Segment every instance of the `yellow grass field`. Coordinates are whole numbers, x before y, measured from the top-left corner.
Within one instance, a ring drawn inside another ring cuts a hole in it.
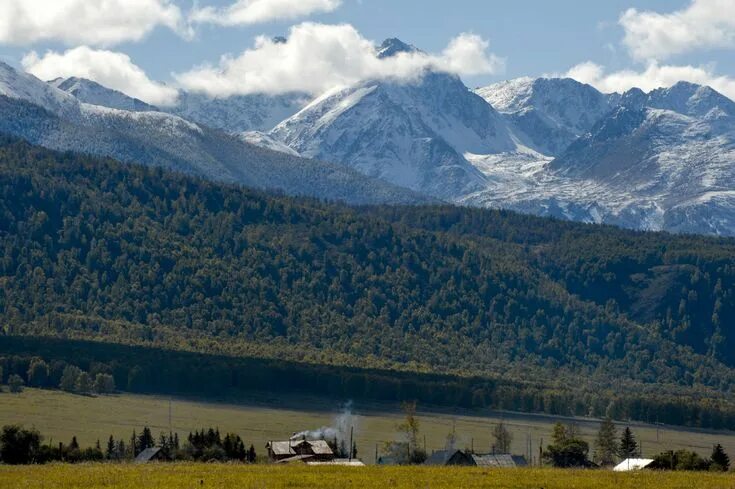
[[[247,444],[254,444],[258,453],[263,454],[267,440],[283,439],[298,431],[332,425],[340,402],[315,398],[291,398],[257,397],[237,402],[182,399],[124,394],[98,397],[87,397],[56,391],[27,389],[19,395],[0,394],[0,424],[20,424],[38,429],[45,437],[45,441],[68,443],[74,434],[83,446],[91,446],[99,439],[103,445],[110,434],[125,439],[145,425],[150,426],[155,437],[169,430],[169,404],[170,400],[172,429],[183,437],[196,428],[218,426],[222,432],[230,431],[240,434]],[[425,438],[428,452],[443,448],[448,433],[455,429],[459,448],[473,448],[478,452],[490,452],[492,425],[502,419],[513,433],[512,452],[527,455],[530,437],[532,455],[537,458],[539,442],[549,443],[555,418],[514,413],[443,411],[420,411],[421,441]],[[687,448],[708,457],[715,443],[721,443],[729,454],[735,457],[735,433],[690,431],[677,428],[630,424],[636,436],[643,444],[644,455],[652,456],[666,449]],[[367,463],[374,463],[376,447],[396,439],[396,425],[402,420],[398,405],[366,405],[355,403],[353,420],[359,457]],[[577,419],[582,437],[592,444],[599,424],[593,420]],[[628,424],[619,424],[619,429]]]
[[[219,488],[224,489],[334,488],[424,489],[457,488],[510,489],[583,489],[735,489],[735,474],[644,472],[623,474],[600,470],[584,471],[541,469],[486,470],[473,468],[375,467],[355,468],[290,466],[248,466],[209,464],[120,465],[108,464],[62,465],[12,467],[0,466],[0,487],[10,489],[71,489],[75,488],[134,489],[146,488],[175,489]]]

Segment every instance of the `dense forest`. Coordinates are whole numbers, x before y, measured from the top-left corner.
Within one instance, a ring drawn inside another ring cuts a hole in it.
[[[572,405],[576,393],[593,392],[612,407],[616,399],[635,398],[653,413],[657,404],[680,402],[683,394],[693,407],[682,424],[711,425],[700,413],[732,413],[735,382],[735,240],[636,232],[538,218],[497,211],[437,206],[352,208],[335,203],[279,196],[104,159],[51,152],[7,137],[0,144],[0,325],[5,336],[0,354],[14,354],[10,337],[39,336],[145,346],[228,357],[278,359],[312,365],[427,373],[506,382],[518,390],[527,386],[565,392],[568,412],[599,412],[599,407]],[[505,391],[494,389],[480,405],[497,406]]]

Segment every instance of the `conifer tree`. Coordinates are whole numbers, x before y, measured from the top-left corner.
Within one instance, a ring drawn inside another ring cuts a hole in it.
[[[638,444],[635,439],[633,433],[629,427],[626,427],[621,436],[620,445],[618,454],[622,459],[635,458],[638,454]]]
[[[110,436],[107,443],[106,452],[106,458],[109,460],[115,458],[116,444],[113,435],[110,435]]]
[[[714,448],[711,457],[711,463],[712,461],[711,469],[724,472],[729,470],[730,465],[730,461],[729,457],[725,451],[721,444],[717,444]]]

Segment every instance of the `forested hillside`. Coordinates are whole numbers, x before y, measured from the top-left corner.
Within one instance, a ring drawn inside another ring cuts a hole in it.
[[[735,241],[642,233],[521,216],[505,212],[439,207],[352,208],[309,200],[277,196],[109,160],[47,151],[10,138],[0,143],[0,323],[6,336],[33,335],[92,340],[232,356],[274,358],[316,364],[424,372],[497,379],[570,392],[596,392],[600,400],[633,395],[647,398],[646,416],[651,417],[656,405],[685,395],[697,406],[686,423],[706,425],[697,414],[706,409],[731,411],[735,376],[735,297]],[[585,404],[568,410],[584,414]]]

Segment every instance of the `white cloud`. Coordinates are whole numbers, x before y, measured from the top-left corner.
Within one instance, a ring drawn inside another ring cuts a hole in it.
[[[735,47],[735,5],[733,0],[693,0],[687,8],[666,14],[649,11],[639,11],[632,8],[623,13],[619,21],[625,32],[624,43],[633,57],[638,60],[662,60],[674,55],[704,48]]]
[[[262,36],[256,39],[254,47],[245,51],[236,57],[222,56],[218,66],[205,65],[175,76],[179,83],[185,88],[218,96],[252,93],[281,93],[293,91],[304,91],[317,94],[336,86],[350,84],[361,80],[390,78],[409,79],[417,77],[428,68],[460,75],[473,75],[497,72],[503,68],[503,60],[488,52],[488,43],[477,35],[463,34],[454,39],[441,54],[433,55],[419,52],[401,53],[386,59],[378,59],[374,42],[364,39],[352,25],[328,25],[313,23],[302,23],[291,28],[287,42],[277,42]]]
[[[190,16],[190,21],[198,23],[211,23],[228,26],[255,24],[278,20],[288,20],[307,16],[314,13],[329,12],[338,8],[341,4],[342,0],[238,0],[233,4],[224,8],[207,7],[194,9]]]
[[[27,54],[22,60],[22,64],[25,70],[42,79],[48,80],[60,77],[81,77],[95,81],[109,88],[114,89],[152,104],[166,106],[175,104],[178,94],[176,89],[151,80],[141,68],[134,64],[126,54],[104,50],[95,50],[85,46],[81,46],[61,53],[50,51],[41,56],[34,52]]]
[[[643,71],[625,70],[609,73],[600,65],[590,62],[586,62],[578,65],[569,70],[565,76],[589,84],[606,93],[621,92],[637,87],[647,92],[660,87],[669,87],[680,81],[687,81],[693,83],[710,86],[731,99],[735,99],[735,79],[715,74],[711,67],[661,65],[656,62],[650,62]]]
[[[128,41],[139,41],[158,26],[165,26],[188,36],[180,9],[169,0],[0,0],[0,43],[26,45],[44,41],[58,41],[70,45],[83,44],[99,46],[109,46]]]

